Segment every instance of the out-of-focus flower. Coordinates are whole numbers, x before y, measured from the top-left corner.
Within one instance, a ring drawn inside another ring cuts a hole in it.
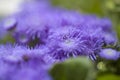
[[[79,27],[81,28],[81,26],[84,26],[84,28],[89,28],[88,32],[89,31],[92,29],[94,31],[91,33],[95,33],[93,32],[99,29],[97,28],[101,29],[101,33],[98,34],[101,34],[104,39],[104,43],[107,45],[115,45],[117,41],[117,38],[112,26],[112,23],[109,19],[105,18],[99,18],[95,16],[90,15],[92,16],[88,15],[84,15],[82,19],[84,20],[81,22]]]
[[[0,71],[0,79],[8,80],[9,77],[9,80],[50,80],[50,76],[48,74],[48,69],[50,68],[53,63],[55,63],[55,60],[47,54],[46,56],[46,54],[48,49],[47,48],[43,46],[39,47],[34,48],[36,49],[30,49],[24,46],[20,46],[16,45],[15,46],[7,45],[6,46],[2,45],[0,47],[1,52],[0,53],[0,65],[1,63],[0,69],[1,73]],[[24,76],[26,77],[21,77]]]
[[[116,45],[118,40],[116,34],[112,32],[111,33],[109,32],[103,32],[102,35],[103,33],[105,44],[108,45]]]
[[[51,80],[50,75],[49,77],[48,70],[50,68],[46,67],[48,65],[42,66],[44,65],[40,62],[43,62],[39,60],[38,62],[38,59],[36,64],[36,60],[34,60],[32,64],[30,62],[22,63],[24,62],[16,64],[15,64],[4,62],[0,62],[1,67],[0,65],[0,72],[1,70],[0,75],[0,79],[3,80]]]
[[[27,66],[20,69],[22,70],[20,70],[13,76],[12,80],[22,80],[20,79],[25,80],[51,80],[50,76],[48,75],[48,71],[43,68],[43,70],[39,65],[39,68],[33,69],[35,68],[27,67]],[[36,66],[38,66],[37,64]]]
[[[35,1],[29,2],[25,4],[22,5],[26,8],[24,8],[20,11],[22,12],[16,13],[16,14],[12,16],[15,21],[16,19],[17,26],[16,24],[15,32],[14,30],[13,35],[16,40],[16,42],[21,43],[23,44],[28,43],[36,38],[40,39],[39,40],[39,42],[42,41],[44,41],[47,36],[47,34],[49,30],[48,25],[49,27],[49,22],[51,22],[51,19],[50,19],[52,15],[49,15],[50,12],[50,14],[53,12],[49,11],[50,9],[51,8],[47,6],[51,6],[45,1],[46,2],[39,0],[41,1]]]
[[[3,46],[5,45],[1,45],[0,48],[1,52],[0,53],[0,59],[7,61],[13,62],[17,62],[24,61],[27,57],[27,59],[38,58],[45,60],[43,61],[47,61],[51,63],[53,63],[47,60],[44,59],[49,58],[51,59],[48,59],[52,61],[52,58],[48,57],[50,56],[45,54],[48,53],[49,49],[48,48],[43,46],[32,49],[26,48],[28,47],[15,45],[13,46],[9,45]]]
[[[120,53],[119,52],[115,50],[110,48],[105,48],[107,49],[102,49],[100,53],[99,52],[100,57],[110,60],[116,60],[120,57]]]

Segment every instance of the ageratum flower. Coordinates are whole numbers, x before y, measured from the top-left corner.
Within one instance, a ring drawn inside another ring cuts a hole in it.
[[[49,28],[54,27],[60,26],[62,22],[62,20],[59,15],[59,12],[63,10],[58,11],[58,10],[52,8],[52,9],[41,10],[42,8],[41,6],[41,9],[39,5],[43,4],[38,2],[35,2],[34,5],[33,7],[32,4],[28,4],[27,6],[29,10],[24,9],[20,12],[19,13],[14,15],[13,17],[17,20],[17,26],[14,33],[13,32],[14,39],[15,37],[16,42],[25,44],[26,43],[31,43],[29,42],[33,41],[37,39],[38,40],[38,44],[43,43],[44,43],[48,35],[49,29]]]
[[[80,16],[79,13],[71,11],[69,11],[62,9],[58,8],[48,7],[47,4],[42,4],[47,6],[42,7],[41,5],[42,3],[40,2],[36,3],[38,2],[34,2],[27,5],[26,3],[26,5],[24,4],[26,7],[20,12],[14,15],[17,21],[17,26],[15,30],[14,37],[16,41],[16,42],[25,44],[26,43],[28,44],[29,43],[37,38],[38,39],[38,43],[42,43],[45,42],[46,39],[49,31],[49,28],[55,27],[63,25],[76,25],[78,24],[80,20]],[[44,1],[42,2],[44,3]]]
[[[91,24],[88,24],[93,27],[98,27],[102,29],[102,34],[104,38],[104,43],[107,45],[115,45],[117,42],[117,38],[115,32],[114,32],[112,27],[112,23],[109,19],[105,18],[101,19],[99,18],[95,21],[94,19],[93,22],[90,21]]]
[[[110,19],[106,18],[100,18],[98,21],[98,23],[104,32],[113,32],[112,21],[111,23]]]
[[[31,62],[24,63],[24,62],[17,64],[19,63],[15,64],[9,63],[4,61],[0,61],[0,66],[1,64],[0,69],[0,80],[51,80],[51,79],[48,73],[48,67],[45,66],[49,66],[47,64],[43,66],[42,61],[39,60],[39,64],[37,60],[37,64],[36,65],[36,60],[31,60],[33,61],[31,65]]]
[[[43,14],[36,13],[32,13],[30,14],[29,14],[25,16],[24,15],[24,20],[22,19],[18,20],[18,24],[14,34],[14,36],[17,42],[18,41],[20,43],[28,43],[28,42],[37,38],[38,38],[40,43],[40,41],[44,41],[46,39],[47,35],[49,29],[46,24],[47,23],[44,17],[46,17],[41,15]]]
[[[43,46],[39,47],[37,47],[34,49],[30,49],[24,46],[20,46],[16,45],[15,46],[7,45],[5,46],[1,45],[0,48],[0,66],[1,64],[0,69],[0,79],[5,80],[9,80],[7,79],[12,80],[51,80],[49,75],[48,74],[48,70],[55,61],[55,60],[51,58],[48,54],[46,54],[48,55],[44,54],[48,52],[48,49],[47,48]]]
[[[11,80],[11,78],[9,78],[15,74],[16,66],[14,66],[11,64],[8,66],[9,65],[0,60],[0,66],[1,64],[0,69],[0,80]]]
[[[25,48],[27,47],[22,46],[18,46],[12,47],[11,45],[5,46],[1,45],[0,48],[1,52],[0,53],[0,59],[3,60],[13,62],[18,62],[22,60],[23,60],[22,57],[25,53],[26,55],[27,53],[26,54],[25,51],[28,52],[29,49]]]
[[[45,0],[39,0],[41,1],[36,0],[34,1],[29,1],[22,4],[22,8],[20,12],[19,10],[19,12],[14,14],[6,19],[5,18],[4,24],[5,25],[3,25],[6,30],[7,30],[11,29],[10,30],[14,28],[13,37],[15,38],[16,42],[24,44],[26,43],[30,43],[30,41],[32,41],[37,38],[41,39],[37,42],[43,42],[47,35],[48,29],[47,27],[49,20],[44,17],[49,17],[47,16],[49,11],[51,10],[50,6],[49,1]],[[49,16],[51,16],[50,14]]]
[[[112,24],[110,20],[106,18],[99,18],[95,16],[90,15],[92,16],[88,15],[83,15],[82,20],[83,18],[83,22],[81,22],[79,27],[81,28],[81,26],[84,26],[85,28],[88,27],[89,29],[93,29],[93,31],[98,29],[97,28],[101,29],[101,33],[98,33],[102,35],[104,39],[104,43],[107,45],[115,45],[117,41],[117,39],[116,35],[113,30],[112,28]]]
[[[29,60],[33,58],[39,58],[44,60],[46,64],[47,63],[51,63],[55,61],[48,55],[45,54],[48,53],[49,49],[48,48],[43,46],[34,48],[35,49],[30,49],[24,46],[20,46],[16,45],[13,46],[9,45],[3,46],[5,45],[1,45],[0,48],[0,59],[3,60],[10,62],[15,62],[13,63],[24,61],[27,59]],[[47,61],[46,59],[47,57]]]
[[[107,45],[116,45],[118,40],[117,37],[117,35],[116,34],[111,32],[112,33],[108,32],[104,32],[102,33],[104,38],[104,43]]]
[[[112,60],[116,60],[120,57],[120,53],[119,52],[115,50],[110,48],[105,48],[107,49],[102,49],[100,53],[99,52],[99,56],[105,59]]]
[[[32,68],[27,66],[23,68],[18,71],[12,78],[12,80],[22,80],[20,79],[25,80],[52,80],[50,76],[48,75],[48,71],[44,69],[39,69],[42,67],[36,68]],[[38,66],[37,64],[36,66]]]
[[[76,28],[73,26],[64,26],[66,27],[62,27],[55,29],[51,30],[48,41],[49,45],[49,47],[51,50],[51,52],[49,52],[54,58],[59,59],[65,59],[71,57],[75,57],[81,55],[86,55],[90,56],[89,55],[94,53],[94,51],[101,49],[102,41],[102,39],[99,34],[96,34],[99,33],[99,30],[94,31],[94,32],[89,30],[89,29],[82,28],[80,29]],[[99,38],[98,36],[99,35]]]

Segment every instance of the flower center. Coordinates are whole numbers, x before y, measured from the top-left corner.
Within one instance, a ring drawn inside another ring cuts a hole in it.
[[[112,55],[116,52],[109,50],[105,52],[107,53],[105,54]]]
[[[75,41],[71,39],[67,40],[66,39],[63,43],[62,41],[61,47],[66,50],[73,50],[75,46]]]

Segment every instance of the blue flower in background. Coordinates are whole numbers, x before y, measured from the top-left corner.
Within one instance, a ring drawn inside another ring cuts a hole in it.
[[[115,50],[110,48],[105,48],[107,49],[102,49],[100,53],[97,54],[101,55],[99,56],[105,59],[112,60],[117,60],[120,56],[120,52],[119,52]]]
[[[93,30],[92,34],[93,33],[95,33],[94,31],[97,31],[98,29],[101,30],[100,33],[97,33],[98,34],[102,36],[104,40],[104,42],[107,46],[110,45],[115,45],[116,44],[118,39],[117,38],[115,33],[112,27],[112,22],[107,18],[98,18],[97,16],[91,15],[83,15],[83,19],[82,17],[83,21],[79,24],[81,25],[77,27],[82,28],[89,28],[88,31]],[[91,35],[91,34],[92,33],[88,34]]]
[[[3,60],[10,62],[14,62],[17,63],[15,62],[25,61],[27,58],[29,60],[33,58],[43,59],[45,62],[46,63],[54,63],[55,61],[55,60],[51,58],[53,57],[51,57],[47,54],[49,51],[49,49],[48,48],[44,46],[38,47],[31,49],[28,48],[28,47],[16,45],[12,46],[13,45],[0,45],[0,51],[1,49],[0,55],[0,59]],[[47,57],[47,61],[46,59]]]
[[[1,66],[0,67],[0,79],[3,80],[51,80],[51,78],[48,73],[49,67],[48,69],[47,65],[43,65],[41,62],[43,61],[39,61],[39,64],[37,60],[37,64],[36,65],[36,60],[33,60],[32,64],[31,62],[25,62],[27,63],[23,62],[14,64],[13,63],[9,63],[4,61],[0,61],[0,65],[3,65]]]
[[[107,44],[105,45],[114,45],[112,46],[116,45],[118,40],[116,34],[111,32],[112,33],[106,32],[101,33],[103,34],[105,43]]]

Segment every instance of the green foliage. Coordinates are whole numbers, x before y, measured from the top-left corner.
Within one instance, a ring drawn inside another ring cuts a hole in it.
[[[112,74],[108,74],[100,76],[99,76],[97,80],[120,80],[120,76]]]
[[[91,61],[92,60],[87,59],[89,58],[84,57],[80,57],[75,59],[70,59],[62,63],[59,63],[54,66],[51,70],[50,73],[52,76],[54,80],[94,80],[95,76],[95,70],[93,65]]]
[[[0,39],[0,44],[13,43],[15,42],[13,38],[10,34],[8,34],[2,39]]]
[[[100,4],[101,4],[101,1],[99,0],[52,0],[54,5],[55,5],[59,6],[57,5],[70,9],[77,10],[81,12],[88,13],[93,13],[99,15],[103,15]]]

